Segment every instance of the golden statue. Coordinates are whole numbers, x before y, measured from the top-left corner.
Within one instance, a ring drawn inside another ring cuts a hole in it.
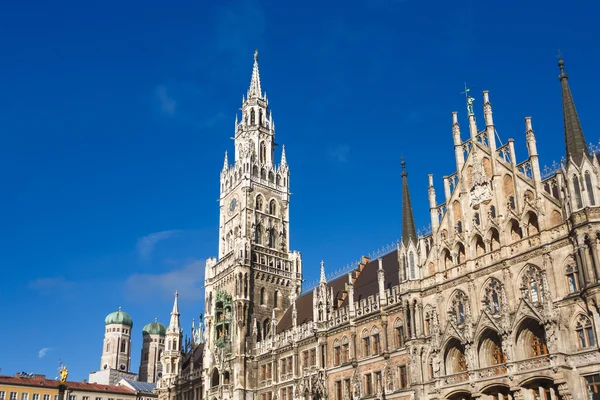
[[[60,381],[62,384],[66,383],[66,382],[68,375],[68,371],[65,365],[64,367],[63,365],[62,369],[59,370],[60,377]]]

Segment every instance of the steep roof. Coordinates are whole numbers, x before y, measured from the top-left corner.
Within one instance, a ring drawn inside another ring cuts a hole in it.
[[[193,361],[194,370],[198,370],[202,368],[202,360],[203,356],[204,344],[199,344],[193,349],[192,353],[187,355],[184,359],[182,365],[182,375],[186,375],[189,374],[191,368],[191,364]]]
[[[356,271],[354,273],[358,276],[354,283],[354,300],[356,301],[377,294],[379,290],[377,274],[380,262],[376,259],[368,262],[360,272]],[[386,289],[399,284],[399,280],[398,273],[399,269],[398,252],[395,250],[382,257],[382,261],[385,279],[384,286]],[[296,298],[297,320],[297,324],[301,325],[308,322],[313,321],[313,292],[312,290]],[[338,308],[336,300],[342,300],[341,307],[348,306],[348,298],[345,294],[345,286],[348,281],[348,276],[345,274],[327,283],[328,287],[333,288],[334,302],[334,308]],[[291,305],[285,312],[277,326],[277,332],[282,332],[292,327],[292,312],[293,308]]]
[[[136,391],[141,392],[148,392],[146,393],[152,392],[155,388],[156,390],[156,383],[128,380],[129,379],[124,379],[120,382],[125,382],[126,385]]]

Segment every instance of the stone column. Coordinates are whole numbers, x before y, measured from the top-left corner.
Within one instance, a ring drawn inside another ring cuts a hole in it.
[[[598,253],[597,244],[595,240],[590,240],[591,242],[591,248],[592,260],[594,265],[595,281],[599,281],[600,279],[600,264],[598,258]]]
[[[577,246],[576,255],[577,262],[579,268],[578,268],[581,273],[582,281],[583,284],[581,286],[582,289],[590,283],[588,275],[587,264],[585,261],[585,256],[583,253],[583,247],[581,246]]]
[[[383,350],[384,354],[389,352],[388,339],[389,334],[388,333],[388,319],[387,315],[382,315],[382,319],[383,339]]]
[[[414,302],[410,305],[410,306],[411,334],[411,339],[413,339],[416,337],[415,308],[416,308]]]

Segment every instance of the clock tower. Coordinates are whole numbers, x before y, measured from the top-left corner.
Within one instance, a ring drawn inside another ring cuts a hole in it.
[[[289,240],[289,170],[285,153],[285,146],[281,146],[280,164],[275,163],[275,126],[267,97],[262,91],[258,65],[258,52],[255,52],[251,82],[247,94],[242,100],[241,116],[236,114],[235,126],[233,163],[230,164],[227,151],[220,175],[220,213],[218,258],[207,259],[205,274],[206,302],[206,341],[203,364],[207,399],[217,394],[220,399],[252,399],[256,386],[252,366],[251,348],[255,343],[273,335],[277,322],[291,303],[292,297],[301,291],[302,265],[300,252],[290,251]]]

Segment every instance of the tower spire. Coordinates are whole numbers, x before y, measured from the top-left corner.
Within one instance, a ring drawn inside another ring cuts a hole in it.
[[[562,56],[559,51],[558,60],[558,65],[560,69],[559,79],[561,83],[562,91],[563,114],[564,124],[564,130],[566,149],[566,156],[572,158],[576,165],[580,166],[584,156],[590,157],[583,132],[575,106],[571,91],[568,82],[568,75],[565,71]]]
[[[325,272],[324,261],[321,261],[320,266],[320,283],[327,283],[326,276]]]
[[[176,291],[174,295],[175,296],[174,301],[173,308],[171,314],[170,322],[168,330],[171,331],[176,332],[180,332],[180,322],[179,318],[180,314],[178,308],[178,292]]]
[[[258,50],[255,50],[254,55],[254,62],[251,80],[250,86],[248,92],[248,99],[257,97],[262,99],[262,92],[258,64]]]
[[[402,178],[402,241],[406,247],[412,241],[416,242],[417,237],[413,213],[410,197],[407,177],[408,175],[405,169],[405,162],[403,158],[401,162],[402,170],[401,176]]]
[[[224,162],[223,166],[223,170],[225,171],[229,168],[228,161],[228,153],[229,152],[225,151]]]

